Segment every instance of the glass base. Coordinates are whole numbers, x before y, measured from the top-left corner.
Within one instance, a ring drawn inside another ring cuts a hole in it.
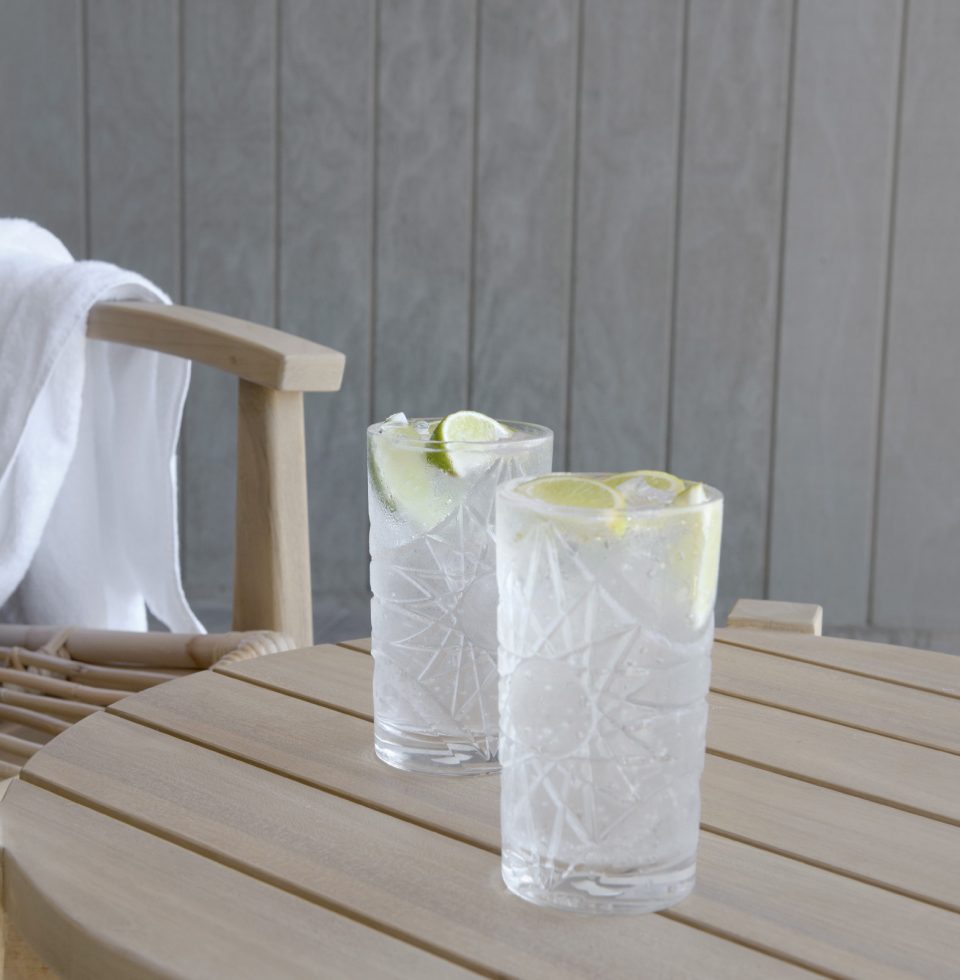
[[[518,897],[537,905],[587,914],[637,914],[657,911],[675,905],[691,893],[695,880],[695,858],[679,867],[658,871],[638,870],[631,872],[570,867],[560,870],[554,862],[530,862],[505,853],[502,862],[502,877],[508,889]]]
[[[378,757],[386,764],[405,771],[452,776],[482,775],[500,772],[500,765],[497,755],[497,739],[477,737],[479,745],[456,738],[402,731],[378,721],[375,726],[375,750]]]

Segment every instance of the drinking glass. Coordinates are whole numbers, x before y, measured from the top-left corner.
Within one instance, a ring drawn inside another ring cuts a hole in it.
[[[660,909],[681,900],[693,888],[700,812],[699,785],[703,764],[723,495],[703,484],[669,504],[651,506],[649,500],[609,508],[548,503],[529,494],[530,481],[522,478],[505,483],[497,494],[497,538],[502,791],[502,875],[509,890],[534,903],[587,912],[640,912]],[[606,474],[587,474],[594,483],[615,479]]]
[[[438,420],[420,419],[403,425],[379,424],[368,428],[372,646],[374,673],[375,751],[384,762],[402,769],[443,774],[485,773],[498,770],[498,745],[495,539],[493,520],[496,487],[505,480],[550,471],[553,435],[549,429],[528,423],[506,422],[509,436],[488,442],[438,443],[429,438]]]

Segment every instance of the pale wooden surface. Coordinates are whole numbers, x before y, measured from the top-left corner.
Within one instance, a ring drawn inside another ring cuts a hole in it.
[[[571,462],[578,468],[659,466],[667,449],[684,476],[712,477],[747,513],[729,516],[731,565],[720,606],[769,579],[769,595],[823,602],[833,625],[941,629],[941,637],[893,640],[960,646],[956,533],[948,487],[960,484],[960,467],[950,424],[959,409],[952,374],[960,353],[953,257],[960,251],[960,213],[954,192],[957,0],[690,0],[585,0],[574,14],[573,37],[559,31],[556,2],[313,0],[85,0],[12,0],[0,6],[0,212],[35,218],[63,237],[72,250],[141,270],[181,302],[273,325],[342,349],[348,359],[343,393],[307,414],[313,510],[337,517],[311,529],[317,593],[361,609],[366,601],[364,466],[361,432],[374,413],[444,409],[470,374],[475,402],[498,409],[529,387],[546,394],[532,420],[570,431]],[[233,386],[204,367],[196,369],[185,428],[183,544],[187,588],[197,600],[229,602],[233,505],[220,490],[232,480],[233,453],[220,421],[233,411]],[[520,259],[527,285],[479,256],[478,244]],[[713,426],[701,395],[744,423]],[[568,333],[573,336],[570,398],[560,355]],[[504,64],[507,98],[495,91]],[[570,123],[579,111],[579,154]],[[508,30],[492,30],[505,9]],[[530,41],[516,41],[526,17]],[[786,95],[792,45],[793,87]],[[881,429],[881,386],[888,408]]]
[[[821,606],[813,604],[787,603],[768,600],[741,599],[736,602],[727,619],[727,627],[796,632],[817,635],[822,633],[823,610]]]
[[[883,678],[862,671],[870,646],[793,633],[742,629],[718,631],[713,687],[738,691],[712,694],[697,887],[692,897],[666,913],[631,920],[575,917],[534,908],[506,894],[498,877],[498,786],[496,778],[449,780],[396,772],[373,755],[368,643],[315,647],[229,665],[132,696],[58,737],[30,761],[3,805],[10,919],[54,966],[69,954],[79,962],[120,962],[137,950],[144,975],[215,976],[229,965],[240,977],[273,968],[293,975],[319,955],[334,976],[346,948],[362,948],[365,974],[444,975],[457,969],[531,976],[635,975],[640,963],[649,975],[723,977],[825,975],[851,977],[945,977],[960,956],[960,756],[954,751],[958,697],[898,682],[916,651],[877,648]],[[951,657],[922,654],[925,683],[949,691],[957,676]],[[57,941],[36,923],[63,920],[92,878],[102,885]],[[138,903],[138,936],[117,938],[112,909],[129,900]],[[188,875],[203,886],[187,899],[170,883]],[[129,896],[131,869],[151,887]],[[803,642],[806,656],[792,656],[789,644]],[[259,939],[284,928],[284,942]],[[189,937],[222,936],[223,946]],[[739,657],[752,658],[742,673],[734,669]]]
[[[117,342],[154,350],[208,365],[262,387],[284,391],[336,391],[340,388],[344,367],[344,356],[339,352],[292,334],[216,312],[173,305],[110,302],[94,305],[88,316],[87,336],[94,339]]]
[[[233,622],[234,630],[269,629],[290,635],[298,646],[312,643],[313,628],[303,396],[300,392],[270,390],[240,379],[238,394],[237,474]]]

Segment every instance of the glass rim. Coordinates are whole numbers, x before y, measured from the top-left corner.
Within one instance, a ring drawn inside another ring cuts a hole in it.
[[[621,508],[609,507],[585,507],[547,502],[518,491],[520,485],[532,482],[545,476],[564,476],[594,479],[616,475],[616,472],[583,472],[555,471],[541,476],[521,476],[506,481],[497,487],[497,498],[511,503],[515,502],[529,509],[543,514],[561,516],[588,522],[594,520],[608,521],[612,513],[641,517],[679,516],[704,511],[723,503],[724,495],[720,490],[706,483],[702,483],[708,499],[698,503],[677,505],[673,503],[654,506],[628,505]]]
[[[420,439],[406,434],[383,432],[384,422],[377,422],[367,427],[368,436],[385,436],[406,447],[421,448],[430,451],[453,447],[460,451],[484,451],[510,449],[523,449],[541,444],[548,438],[552,439],[554,435],[553,429],[539,424],[514,420],[496,420],[502,424],[514,429],[516,436],[492,440],[480,441]],[[422,421],[431,422],[439,422],[444,416],[436,417],[413,417],[407,420],[409,425]]]

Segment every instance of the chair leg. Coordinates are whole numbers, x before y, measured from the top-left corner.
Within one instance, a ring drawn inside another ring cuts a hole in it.
[[[269,389],[241,379],[239,383],[237,465],[237,491],[233,617],[233,630],[272,630],[288,634],[300,646],[312,645],[312,605],[303,402],[302,393]]]

